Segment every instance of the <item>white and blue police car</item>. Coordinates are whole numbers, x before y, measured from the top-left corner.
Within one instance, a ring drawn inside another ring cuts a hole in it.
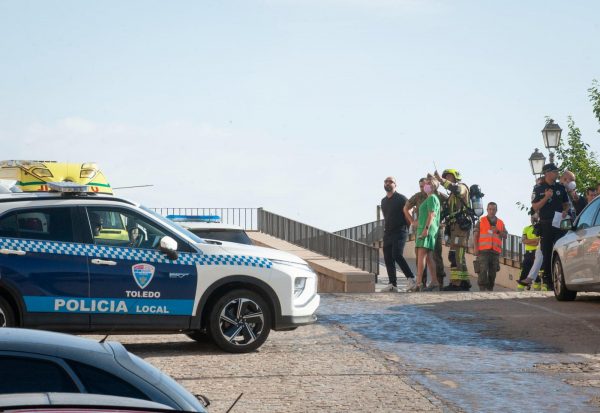
[[[94,333],[184,333],[199,341],[209,337],[224,351],[240,353],[255,350],[265,342],[271,330],[290,330],[302,325],[313,323],[320,298],[317,292],[317,277],[305,261],[293,255],[277,250],[233,243],[207,243],[175,223],[136,203],[108,195],[88,193],[86,187],[67,183],[49,184],[56,192],[0,193],[0,326],[16,326],[58,331]]]

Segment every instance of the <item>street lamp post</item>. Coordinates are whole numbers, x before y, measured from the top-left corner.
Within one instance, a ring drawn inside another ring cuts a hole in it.
[[[542,174],[542,170],[546,160],[545,156],[536,148],[529,158],[529,160],[531,168],[533,175],[537,177],[538,176]]]
[[[553,119],[548,119],[542,131],[545,146],[549,151],[549,162],[552,163],[554,162],[554,154],[553,150],[555,150],[559,147],[561,136],[562,130],[558,124],[555,124]]]

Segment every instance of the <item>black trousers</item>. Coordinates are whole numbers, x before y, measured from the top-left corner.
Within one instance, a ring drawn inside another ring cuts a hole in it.
[[[396,266],[396,262],[400,268],[407,278],[414,278],[414,275],[403,255],[404,248],[408,237],[408,231],[402,231],[397,233],[384,235],[384,245],[383,247],[384,259],[390,283],[395,286],[397,285]]]
[[[553,227],[551,221],[544,221],[540,221],[541,234],[540,235],[541,250],[543,255],[543,261],[542,268],[544,272],[543,277],[543,282],[551,289],[553,289],[552,273],[551,268],[553,247],[556,241],[564,235],[564,231],[557,228]]]
[[[523,260],[521,264],[521,272],[520,276],[519,281],[524,280],[528,275],[533,265],[535,258],[535,250],[531,251],[526,251],[524,255]]]

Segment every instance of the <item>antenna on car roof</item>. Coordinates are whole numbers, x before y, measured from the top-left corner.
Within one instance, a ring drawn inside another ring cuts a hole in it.
[[[99,341],[100,344],[104,343],[108,337],[109,337],[110,333],[109,334],[105,334],[107,335]]]
[[[114,187],[112,188],[113,190],[122,189],[141,188],[144,187],[152,187],[155,185],[151,184],[146,184],[144,185],[136,185],[132,186],[118,187]]]

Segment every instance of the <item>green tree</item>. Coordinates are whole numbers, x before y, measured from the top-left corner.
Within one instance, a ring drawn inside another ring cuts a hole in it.
[[[568,133],[567,140],[562,139],[560,145],[557,151],[557,157],[560,162],[560,166],[562,170],[567,169],[575,173],[579,191],[582,192],[588,187],[597,185],[600,181],[600,163],[595,152],[589,150],[589,144],[585,143],[582,138],[580,129],[575,125],[574,121],[570,115],[568,118]],[[600,116],[600,111],[597,115]]]
[[[589,144],[585,143],[582,138],[580,129],[576,126],[574,121],[570,115],[568,118],[568,135],[566,141],[562,139],[556,154],[562,170],[568,169],[573,172],[576,176],[578,190],[582,193],[589,187],[596,187],[600,182],[600,162],[597,155],[593,151],[589,151]],[[591,86],[588,90],[593,112],[600,124],[600,82],[594,79]],[[530,208],[530,202],[521,203],[516,201],[517,206],[522,210],[526,210]],[[546,117],[547,122],[550,117]]]
[[[599,123],[600,123],[600,92],[599,88],[600,86],[598,81],[594,79],[592,82],[592,86],[588,89],[590,99],[593,105],[593,111]],[[600,129],[598,131],[600,134]]]

